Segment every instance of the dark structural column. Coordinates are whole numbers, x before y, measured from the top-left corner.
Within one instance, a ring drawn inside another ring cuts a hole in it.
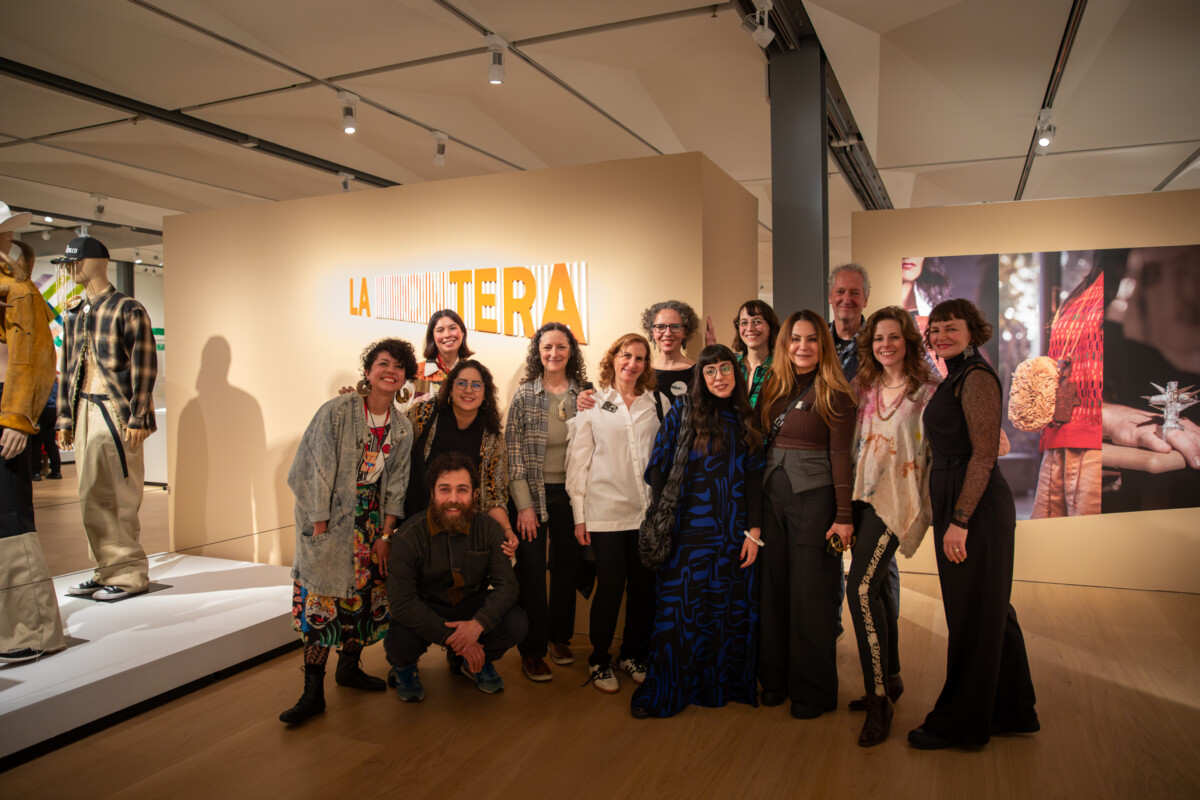
[[[828,225],[826,102],[826,69],[822,49],[816,36],[799,37],[796,49],[785,52],[771,52],[769,64],[769,85],[771,112],[773,283],[773,305],[780,318],[807,307],[825,318],[827,301]]]
[[[114,261],[116,276],[115,286],[116,290],[130,297],[134,297],[134,276],[133,263],[126,261]]]

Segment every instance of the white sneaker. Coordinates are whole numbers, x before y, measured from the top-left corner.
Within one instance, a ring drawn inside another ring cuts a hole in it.
[[[590,665],[590,681],[596,689],[602,692],[610,694],[616,694],[619,690],[620,686],[611,664]]]
[[[146,588],[140,591],[131,591],[122,587],[110,585],[103,587],[92,594],[93,600],[106,601],[114,601],[123,599],[127,597],[145,592]]]
[[[629,658],[620,660],[619,667],[631,677],[636,684],[642,684],[646,677],[646,673],[647,669],[645,663],[640,659]]]
[[[102,589],[103,585],[93,579],[89,579],[81,583],[69,586],[67,591],[69,595],[76,596],[90,596]]]

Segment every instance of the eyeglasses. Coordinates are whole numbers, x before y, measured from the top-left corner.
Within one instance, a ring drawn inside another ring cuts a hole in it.
[[[454,382],[454,388],[460,391],[465,391],[469,389],[476,392],[483,390],[484,386],[483,382],[479,381],[470,381],[463,379],[459,379]]]
[[[730,362],[724,362],[718,365],[712,365],[704,367],[702,371],[705,378],[712,379],[717,377],[718,373],[723,376],[728,376],[732,374],[734,367]]]
[[[758,328],[766,325],[766,321],[760,317],[756,317],[751,319],[743,319],[738,321],[738,328],[743,329],[751,327]]]
[[[678,323],[671,324],[656,324],[652,325],[653,331],[657,333],[664,333],[669,330],[672,332],[677,333],[683,329],[683,325]]]

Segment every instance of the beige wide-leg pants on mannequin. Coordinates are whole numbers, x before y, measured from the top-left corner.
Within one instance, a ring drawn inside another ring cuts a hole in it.
[[[86,396],[81,399],[75,422],[76,459],[82,515],[92,557],[97,566],[93,578],[99,584],[117,586],[137,593],[148,588],[148,562],[140,541],[139,515],[144,485],[144,454],[140,446],[135,452],[124,440],[118,440],[120,429],[101,404]]]
[[[54,651],[65,647],[63,627],[53,586],[37,533],[31,532],[0,539],[0,652],[24,648],[47,651]]]

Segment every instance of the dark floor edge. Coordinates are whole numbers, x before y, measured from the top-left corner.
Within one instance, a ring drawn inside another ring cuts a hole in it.
[[[11,754],[0,758],[0,773],[47,754],[62,747],[80,740],[200,689],[213,685],[220,681],[257,666],[287,653],[301,648],[301,643],[298,639],[256,656],[135,704]]]

